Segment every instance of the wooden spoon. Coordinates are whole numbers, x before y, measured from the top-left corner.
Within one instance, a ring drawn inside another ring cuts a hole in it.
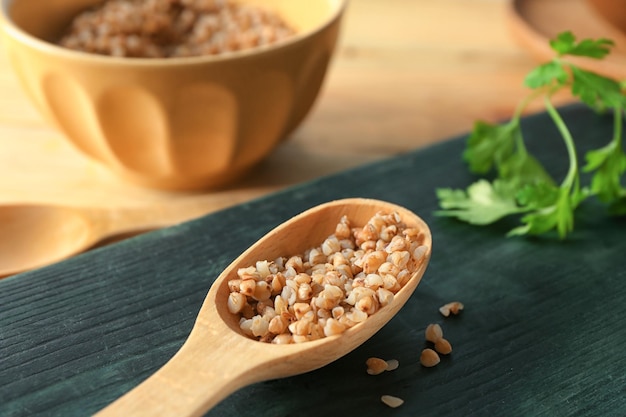
[[[206,213],[208,208],[203,204],[162,206],[145,209],[97,209],[70,207],[40,204],[15,204],[11,205],[0,205],[0,278],[56,262],[81,252],[108,238],[121,235],[143,232],[178,223]]]
[[[425,271],[430,258],[432,241],[430,230],[423,220],[407,209],[382,201],[367,199],[346,199],[323,204],[306,211],[274,229],[248,249],[228,266],[213,283],[201,308],[194,326],[188,338],[181,348],[163,367],[141,384],[98,413],[97,417],[118,416],[201,416],[225,397],[242,387],[257,382],[299,374],[319,368],[350,352],[373,335],[397,313],[413,293]],[[353,225],[362,226],[378,211],[390,212],[397,211],[408,226],[420,228],[424,235],[424,244],[427,250],[417,270],[405,286],[396,294],[393,302],[382,308],[363,322],[346,330],[343,334],[297,344],[269,344],[253,340],[240,333],[238,316],[230,313],[227,306],[229,292],[228,281],[237,277],[237,270],[259,261],[302,253],[308,248],[320,245],[325,238],[333,232],[342,215],[347,215]]]

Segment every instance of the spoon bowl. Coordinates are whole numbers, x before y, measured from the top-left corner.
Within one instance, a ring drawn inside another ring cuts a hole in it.
[[[330,202],[312,208],[296,216],[272,230],[243,253],[228,266],[213,283],[201,308],[191,333],[179,351],[160,369],[144,382],[98,413],[98,417],[117,416],[201,416],[231,393],[249,384],[308,372],[326,365],[353,350],[372,336],[394,316],[412,295],[426,269],[431,255],[432,236],[426,223],[418,216],[405,208],[379,200],[353,198]],[[388,213],[395,211],[409,227],[417,227],[424,236],[423,243],[427,250],[412,277],[395,295],[394,301],[342,334],[296,344],[268,344],[244,336],[239,326],[239,317],[228,310],[227,301],[229,294],[228,281],[237,278],[237,269],[253,264],[257,261],[297,254],[320,243],[333,232],[341,217],[346,214],[354,226],[362,226],[373,216],[380,211]]]

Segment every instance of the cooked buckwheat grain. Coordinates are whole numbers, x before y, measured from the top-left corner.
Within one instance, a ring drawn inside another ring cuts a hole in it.
[[[397,213],[377,213],[362,227],[352,227],[348,218],[344,216],[336,226],[334,233],[326,238],[318,247],[310,248],[300,255],[279,258],[272,261],[263,260],[238,270],[238,277],[227,283],[231,293],[229,300],[229,310],[240,317],[240,327],[243,333],[259,341],[278,343],[297,343],[340,334],[349,328],[364,321],[371,315],[392,302],[395,295],[421,265],[427,251],[424,242],[424,236],[419,230],[407,227]]]
[[[430,342],[435,343],[443,337],[443,333],[442,329],[440,325],[436,323],[433,323],[428,325],[425,331],[425,336],[426,340]]]
[[[376,357],[372,357],[367,359],[366,363],[367,369],[367,373],[371,375],[377,375],[382,373],[388,369],[388,363],[384,360]]]
[[[225,0],[108,0],[99,6],[85,11],[74,18],[70,26],[59,42],[61,46],[85,52],[122,57],[158,58],[213,55],[271,44],[293,36],[295,32],[281,17],[269,10]]]
[[[381,397],[381,401],[388,406],[392,408],[396,408],[402,405],[404,402],[402,399],[394,396],[388,395],[384,395],[382,396]]]
[[[452,351],[452,347],[449,341],[446,339],[442,337],[434,343],[434,347],[436,351],[440,354],[447,355],[451,353]]]
[[[440,313],[444,316],[447,317],[451,315],[456,315],[460,313],[460,311],[464,309],[464,304],[458,301],[454,301],[444,305],[439,308]]]
[[[425,367],[433,367],[437,365],[440,361],[440,358],[436,351],[432,350],[434,349],[427,348],[422,351],[422,352],[420,356],[420,363]]]

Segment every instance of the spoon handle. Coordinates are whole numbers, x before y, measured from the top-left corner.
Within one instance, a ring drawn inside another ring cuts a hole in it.
[[[175,224],[198,217],[206,213],[209,209],[200,205],[194,205],[186,206],[175,205],[171,206],[161,206],[146,208],[133,208],[106,210],[93,210],[88,213],[92,221],[92,227],[96,230],[100,230],[99,234],[102,239],[120,234],[147,231]]]
[[[122,234],[147,231],[169,226],[199,217],[205,214],[240,203],[244,200],[243,191],[230,191],[222,195],[217,192],[208,195],[204,198],[187,201],[179,201],[135,208],[111,209],[85,209],[86,213],[93,223],[94,229],[98,231],[98,236],[102,239]],[[277,187],[260,187],[252,192],[245,190],[247,200],[250,195],[259,196],[274,191]]]
[[[256,366],[257,359],[249,360],[239,357],[236,346],[232,349],[227,338],[214,338],[220,340],[219,346],[207,337],[195,337],[193,333],[176,354],[159,370],[135,388],[97,413],[95,417],[146,417],[163,416],[190,417],[201,416],[220,401],[233,392],[242,387],[258,380],[255,374],[248,371]]]

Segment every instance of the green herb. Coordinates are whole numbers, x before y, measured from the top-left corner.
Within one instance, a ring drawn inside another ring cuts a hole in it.
[[[438,189],[437,194],[441,210],[435,213],[440,216],[449,216],[476,225],[488,225],[512,214],[518,216],[521,224],[510,231],[509,236],[531,234],[535,235],[555,231],[563,238],[574,229],[574,212],[583,201],[594,196],[607,205],[612,214],[626,214],[626,189],[620,182],[626,170],[626,157],[622,143],[622,129],[624,110],[626,106],[625,83],[583,69],[566,60],[573,55],[601,60],[610,52],[613,42],[607,39],[577,41],[572,32],[563,32],[549,43],[556,55],[552,60],[537,67],[526,76],[524,82],[532,91],[520,105],[509,122],[505,124],[494,124],[478,121],[468,139],[463,156],[471,172],[483,175],[494,173],[494,180],[480,179],[465,190]],[[566,88],[582,102],[596,111],[612,111],[614,119],[614,135],[605,146],[585,153],[586,164],[582,167],[577,157],[576,146],[570,131],[551,101],[552,95]],[[547,112],[557,128],[565,145],[569,160],[569,170],[560,184],[551,177],[537,159],[530,154],[526,148],[520,123],[522,114],[528,105],[535,99],[542,99]],[[590,186],[581,186],[580,172],[591,173]]]

